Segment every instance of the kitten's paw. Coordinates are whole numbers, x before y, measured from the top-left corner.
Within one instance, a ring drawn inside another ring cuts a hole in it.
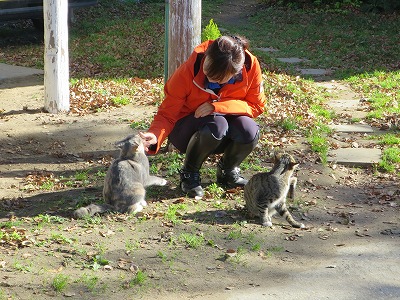
[[[89,212],[87,208],[86,207],[82,207],[78,209],[73,212],[73,216],[78,219],[82,218],[87,215],[89,215]]]
[[[305,229],[307,227],[302,223],[300,223],[300,227],[301,229]]]
[[[272,222],[268,221],[267,222],[263,222],[262,225],[266,227],[272,227],[273,226]]]
[[[167,183],[168,182],[164,179],[162,179],[160,183],[160,186],[165,186]]]
[[[137,203],[128,207],[127,212],[127,213],[131,214],[135,214],[142,211],[143,210],[143,206],[141,201],[140,203]],[[147,203],[146,204],[147,206]]]

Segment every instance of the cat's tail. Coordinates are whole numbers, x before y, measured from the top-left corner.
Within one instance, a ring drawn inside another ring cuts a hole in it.
[[[83,207],[77,209],[73,212],[73,216],[78,219],[79,218],[83,218],[86,216],[92,216],[96,214],[99,214],[104,213],[108,211],[112,211],[113,209],[113,207],[111,205],[107,204],[103,203],[105,204],[90,204],[89,206]]]

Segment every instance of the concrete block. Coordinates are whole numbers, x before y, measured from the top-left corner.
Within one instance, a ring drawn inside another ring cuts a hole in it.
[[[328,154],[328,162],[335,162],[335,163],[351,167],[365,167],[374,164],[378,163],[381,159],[381,154],[382,154],[380,149],[372,148],[341,148],[339,149],[331,150]]]

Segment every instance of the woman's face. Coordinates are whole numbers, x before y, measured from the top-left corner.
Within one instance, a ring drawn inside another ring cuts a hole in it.
[[[208,57],[206,55],[204,62],[203,69],[204,73],[207,78],[209,82],[213,83],[224,84],[228,82],[235,74],[226,74],[226,76],[221,79],[215,79],[208,76],[207,75],[207,71],[210,64],[210,61]]]

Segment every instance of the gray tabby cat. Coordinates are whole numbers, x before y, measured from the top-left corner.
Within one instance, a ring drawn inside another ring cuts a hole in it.
[[[117,211],[123,213],[136,213],[141,211],[147,204],[145,200],[146,186],[155,185],[163,186],[167,183],[165,179],[155,176],[149,175],[149,162],[145,152],[143,143],[139,134],[129,136],[115,145],[121,149],[119,158],[115,159],[110,166],[107,172],[104,182],[103,195],[105,202],[104,204],[92,204],[88,206],[80,208],[74,211],[75,218],[81,218],[87,215],[91,216],[97,213],[103,213],[107,211]]]
[[[305,228],[305,225],[296,221],[286,207],[286,197],[289,196],[292,200],[294,197],[294,192],[297,182],[297,178],[293,176],[294,171],[298,165],[292,156],[286,153],[277,153],[274,158],[274,166],[270,172],[255,174],[244,187],[244,196],[247,209],[251,215],[260,217],[263,226],[272,227],[272,222],[271,218],[277,211],[281,216],[285,217],[289,224],[297,228]]]

